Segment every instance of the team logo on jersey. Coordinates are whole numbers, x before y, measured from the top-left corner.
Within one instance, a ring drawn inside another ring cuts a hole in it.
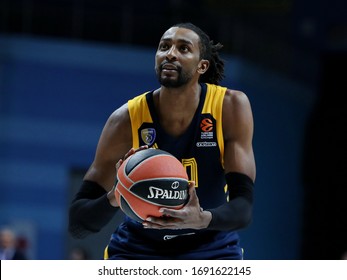
[[[146,128],[141,130],[141,138],[142,140],[146,145],[151,146],[154,142],[156,138],[156,130],[153,128]]]
[[[213,123],[211,119],[209,118],[205,118],[201,121],[200,126],[201,130],[204,132],[211,132],[213,129]]]

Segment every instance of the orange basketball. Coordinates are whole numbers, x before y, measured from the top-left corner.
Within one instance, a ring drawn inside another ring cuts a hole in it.
[[[188,177],[185,169],[179,160],[169,153],[159,149],[153,149],[151,148],[137,152],[126,159],[118,170],[117,175],[118,181],[115,190],[115,195],[117,202],[124,213],[131,218],[140,222],[144,220],[149,216],[159,217],[163,215],[158,210],[162,207],[177,209],[182,208],[187,201],[188,197]]]

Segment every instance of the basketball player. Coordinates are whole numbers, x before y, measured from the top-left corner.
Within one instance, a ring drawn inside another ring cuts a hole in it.
[[[187,169],[187,173],[192,181],[189,190],[189,201],[182,210],[161,209],[165,218],[150,217],[141,224],[127,217],[114,232],[105,251],[105,259],[242,259],[243,255],[237,230],[248,226],[252,218],[253,188],[256,172],[252,143],[253,133],[253,118],[249,100],[243,92],[229,89],[218,85],[224,76],[224,64],[219,55],[222,44],[214,44],[201,29],[190,23],[182,23],[169,28],[161,37],[155,58],[155,71],[161,87],[145,93],[134,98],[113,112],[104,126],[97,148],[95,158],[85,176],[81,188],[70,206],[70,220],[69,229],[73,236],[81,238],[90,233],[99,231],[113,216],[119,207],[115,200],[113,187],[116,175],[115,164],[120,165],[124,159],[138,150],[150,147],[166,150],[178,158]]]

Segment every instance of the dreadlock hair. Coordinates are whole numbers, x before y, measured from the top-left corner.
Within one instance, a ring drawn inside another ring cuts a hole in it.
[[[200,28],[189,22],[186,23],[179,23],[172,26],[173,27],[185,28],[193,31],[199,36],[200,40],[199,44],[200,52],[200,59],[204,59],[208,60],[210,64],[208,70],[204,74],[200,76],[199,82],[205,83],[209,83],[218,85],[220,81],[222,81],[225,76],[224,73],[224,61],[220,57],[218,51],[224,46],[220,43],[214,44],[214,43],[205,32],[200,29]]]

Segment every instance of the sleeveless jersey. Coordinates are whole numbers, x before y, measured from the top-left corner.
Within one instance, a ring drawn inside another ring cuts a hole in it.
[[[226,88],[209,84],[201,84],[201,94],[199,104],[191,123],[185,132],[180,137],[174,137],[166,133],[161,126],[154,106],[153,91],[147,92],[128,101],[128,110],[130,115],[132,130],[133,148],[143,145],[164,150],[172,154],[181,161],[186,170],[190,180],[195,181],[197,194],[200,204],[203,209],[215,208],[226,202],[227,196],[227,188],[225,180],[223,164],[224,148],[222,125],[222,107]],[[144,229],[140,223],[127,217],[112,236],[108,250],[115,252],[124,250],[125,255],[128,250],[119,245],[123,243],[137,244],[130,247],[131,253],[144,252],[150,255],[157,254],[170,256],[179,254],[184,258],[195,258],[184,253],[186,246],[186,253],[196,252],[199,258],[217,259],[224,252],[216,249],[225,247],[232,248],[236,246],[236,251],[229,254],[239,254],[240,250],[238,246],[238,236],[236,232],[223,232],[211,230],[194,230],[190,229],[178,230],[166,230]],[[212,255],[203,256],[209,249]],[[202,253],[200,248],[204,248]]]

